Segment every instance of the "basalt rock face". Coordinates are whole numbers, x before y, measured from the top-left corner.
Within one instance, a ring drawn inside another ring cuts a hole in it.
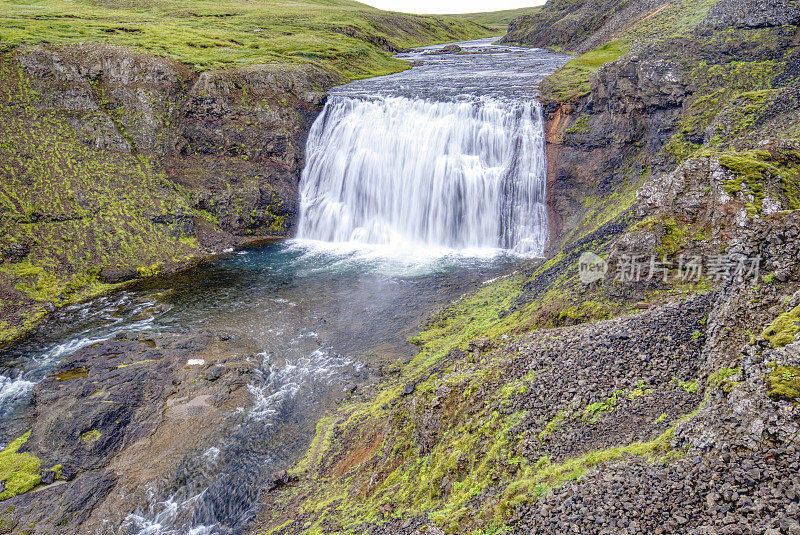
[[[125,48],[101,45],[54,48],[39,46],[22,49],[15,58],[25,73],[29,89],[41,93],[39,105],[46,112],[57,111],[67,116],[82,143],[95,149],[147,155],[164,169],[168,178],[188,189],[195,209],[202,210],[219,219],[221,229],[233,234],[286,235],[296,214],[297,184],[302,163],[305,136],[324,99],[324,91],[338,81],[337,77],[317,67],[274,64],[222,72],[207,71],[199,74],[167,59],[136,53]],[[165,213],[166,225],[184,224],[180,214]]]
[[[627,181],[634,166],[640,173],[648,163],[659,165],[659,153],[673,132],[686,98],[691,94],[692,86],[684,77],[684,68],[678,62],[637,55],[628,55],[601,68],[591,79],[591,91],[585,98],[569,103],[548,102],[545,106],[548,116],[547,128],[549,181],[549,200],[552,218],[551,246],[558,247],[563,241],[565,234],[578,227],[585,215],[585,199],[611,195]]]
[[[643,182],[643,177],[665,180],[698,149],[707,149],[714,154],[759,150],[769,151],[776,167],[792,170],[783,163],[785,151],[774,147],[798,135],[792,125],[800,109],[797,92],[800,83],[797,17],[797,7],[789,2],[784,9],[759,10],[757,1],[745,2],[721,2],[714,5],[697,26],[681,35],[662,38],[640,37],[667,25],[678,12],[664,11],[630,28],[633,34],[625,34],[630,52],[586,75],[586,92],[565,100],[545,94],[545,108],[548,114],[549,200],[551,204],[553,251],[559,248],[570,229],[578,228],[592,210],[587,210],[585,199],[602,199],[614,192],[632,194]],[[760,192],[756,201],[759,211],[766,206],[767,213],[795,207],[791,187],[771,191],[763,205]],[[730,191],[737,166],[728,164],[721,167],[728,175],[724,186]],[[764,18],[760,23],[750,21],[749,14]]]
[[[797,25],[800,21],[800,7],[795,0],[773,0],[769,1],[761,0],[723,0],[711,7],[707,18],[701,24],[702,28],[724,29],[729,27],[742,28],[760,28],[777,27],[787,25]]]
[[[668,3],[661,0],[606,0],[590,2],[576,2],[572,0],[550,0],[539,13],[521,16],[510,23],[507,35],[502,38],[501,42],[523,44],[527,46],[544,47],[561,47],[580,52],[588,51],[616,37],[638,21],[652,14]]]

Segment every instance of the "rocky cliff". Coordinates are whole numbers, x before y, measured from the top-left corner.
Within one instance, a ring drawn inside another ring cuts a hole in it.
[[[284,236],[290,233],[297,211],[297,188],[306,134],[324,99],[324,91],[343,78],[320,67],[268,64],[233,70],[197,72],[175,62],[120,47],[95,44],[65,47],[29,46],[5,54],[2,74],[3,132],[2,263],[4,328],[19,326],[40,303],[56,307],[93,287],[172,269],[196,255],[220,252],[250,237]]]

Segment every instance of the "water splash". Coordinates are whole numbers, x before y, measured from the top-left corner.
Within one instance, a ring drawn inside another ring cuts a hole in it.
[[[307,149],[307,163],[301,179],[301,215],[298,238],[338,243],[365,243],[411,249],[426,247],[456,249],[506,249],[532,256],[542,255],[547,238],[546,173],[542,112],[537,102],[508,102],[487,98],[465,101],[437,101],[399,97],[357,98],[334,94],[310,131]]]

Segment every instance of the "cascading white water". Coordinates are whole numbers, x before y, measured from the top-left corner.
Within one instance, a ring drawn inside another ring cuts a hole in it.
[[[546,174],[542,112],[537,102],[512,103],[486,97],[470,101],[439,101],[398,97],[360,98],[334,94],[311,129],[307,147],[307,162],[301,180],[301,214],[298,238],[332,242],[351,242],[408,247],[442,247],[451,249],[502,248],[529,255],[542,255],[547,237]]]

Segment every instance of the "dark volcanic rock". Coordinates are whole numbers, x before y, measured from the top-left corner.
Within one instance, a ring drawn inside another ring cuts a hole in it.
[[[572,0],[549,0],[539,13],[523,15],[510,23],[508,33],[500,41],[507,43],[518,43],[531,46],[541,47],[562,46],[567,49],[582,52],[590,50],[610,40],[637,21],[662,8],[666,2],[662,0],[599,0],[587,2],[576,2]]]
[[[9,499],[3,504],[11,512],[6,515],[7,526],[37,526],[33,533],[107,533],[109,525],[117,527],[127,514],[147,504],[146,484],[173,475],[183,458],[196,455],[195,448],[225,431],[222,422],[251,399],[246,387],[253,365],[244,358],[232,357],[231,351],[241,347],[207,333],[192,333],[181,335],[150,335],[145,339],[125,334],[80,350],[68,357],[34,388],[33,412],[28,415],[32,434],[22,449],[40,457],[43,466],[62,465],[61,481],[38,490]],[[200,366],[187,366],[187,360],[199,358],[212,362],[207,373]],[[42,473],[42,483],[54,483],[56,472],[47,470]]]
[[[102,268],[99,274],[100,280],[106,283],[111,283],[111,284],[123,282],[137,278],[138,274],[136,270],[129,268],[107,267]]]
[[[462,50],[460,46],[453,44],[451,44],[444,47],[437,51],[438,53],[445,54],[452,54],[461,52]]]
[[[324,101],[324,91],[340,80],[327,71],[310,65],[269,64],[228,71],[207,71],[199,74],[170,60],[138,53],[123,47],[96,44],[55,48],[37,46],[25,48],[16,55],[32,86],[43,94],[42,110],[68,113],[84,143],[97,149],[152,154],[173,181],[192,190],[196,208],[214,213],[224,230],[241,235],[285,235],[293,222],[306,133]],[[186,214],[157,214],[155,221],[173,228],[178,236],[197,234],[192,227],[185,227]],[[124,126],[124,136],[115,121]],[[81,119],[92,115],[93,121]]]
[[[708,15],[701,25],[701,28],[721,30],[728,27],[743,28],[763,28],[790,25],[797,25],[800,21],[800,4],[793,0],[722,0],[711,7]]]

